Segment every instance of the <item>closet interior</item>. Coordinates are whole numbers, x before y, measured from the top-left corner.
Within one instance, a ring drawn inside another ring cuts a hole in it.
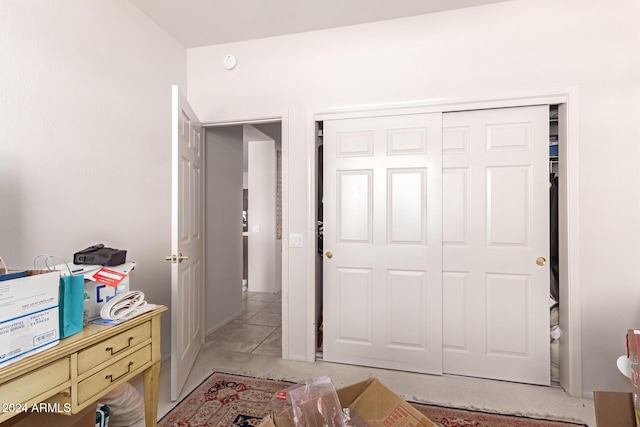
[[[550,316],[551,380],[552,385],[559,386],[560,378],[560,345],[559,340],[562,333],[559,326],[559,248],[558,242],[559,238],[558,221],[559,214],[558,205],[558,184],[559,176],[558,158],[559,152],[558,148],[559,136],[559,105],[550,105],[549,110],[549,160],[550,182],[550,201],[549,205],[550,209]]]

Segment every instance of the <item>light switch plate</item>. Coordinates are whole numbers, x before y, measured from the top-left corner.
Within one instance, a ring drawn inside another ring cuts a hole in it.
[[[303,247],[303,235],[301,234],[290,234],[289,237],[289,247]]]

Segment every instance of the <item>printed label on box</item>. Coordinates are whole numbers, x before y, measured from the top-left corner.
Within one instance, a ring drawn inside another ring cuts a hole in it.
[[[59,340],[59,320],[58,297],[60,272],[29,270],[27,276],[0,282],[0,368],[27,356],[46,349],[56,344]]]
[[[400,427],[416,427],[422,424],[418,419],[411,414],[404,408],[399,404],[388,417],[384,421],[385,427],[393,427],[391,426]]]
[[[126,276],[127,274],[116,271],[104,268],[102,268],[96,272],[92,276],[96,282],[104,284],[109,286],[116,287]]]
[[[0,366],[26,354],[32,353],[48,345],[58,341],[58,306],[0,323]]]

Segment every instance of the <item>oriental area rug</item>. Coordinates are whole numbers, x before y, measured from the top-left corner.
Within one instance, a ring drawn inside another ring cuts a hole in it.
[[[194,427],[199,426],[256,427],[269,410],[270,402],[275,393],[291,386],[291,382],[271,380],[219,373],[214,373],[208,378],[158,422],[158,427]],[[411,404],[440,427],[576,427],[585,425],[566,422],[498,414],[415,403]]]

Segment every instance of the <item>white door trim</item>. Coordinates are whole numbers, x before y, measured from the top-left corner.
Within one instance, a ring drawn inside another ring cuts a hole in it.
[[[308,174],[308,236],[314,236],[316,231],[315,204],[316,196],[315,181],[317,160],[316,149],[315,122],[331,119],[419,113],[440,112],[547,104],[564,104],[566,120],[565,138],[560,157],[560,171],[566,184],[563,200],[567,203],[560,205],[560,223],[565,225],[563,234],[560,238],[560,269],[567,273],[560,278],[561,297],[561,327],[566,331],[566,339],[561,340],[561,385],[569,395],[583,398],[582,367],[580,301],[579,213],[578,146],[579,137],[578,96],[579,87],[575,85],[568,87],[507,94],[502,96],[488,95],[471,98],[422,100],[390,103],[351,105],[331,107],[309,107],[307,115],[307,149],[309,161]],[[308,270],[307,275],[307,361],[315,361],[315,339],[316,335],[315,312],[315,267],[316,248],[312,245],[306,245]],[[283,269],[288,269],[288,257],[286,265],[283,255]],[[283,290],[285,285],[283,276]]]
[[[281,122],[282,178],[282,234],[283,238],[282,251],[282,354],[282,359],[289,359],[289,294],[290,290],[289,283],[289,246],[285,240],[289,234],[289,116],[289,111],[286,109],[248,115],[243,117],[236,117],[207,122],[203,122],[202,127],[215,127],[237,125],[248,125],[277,122]]]

